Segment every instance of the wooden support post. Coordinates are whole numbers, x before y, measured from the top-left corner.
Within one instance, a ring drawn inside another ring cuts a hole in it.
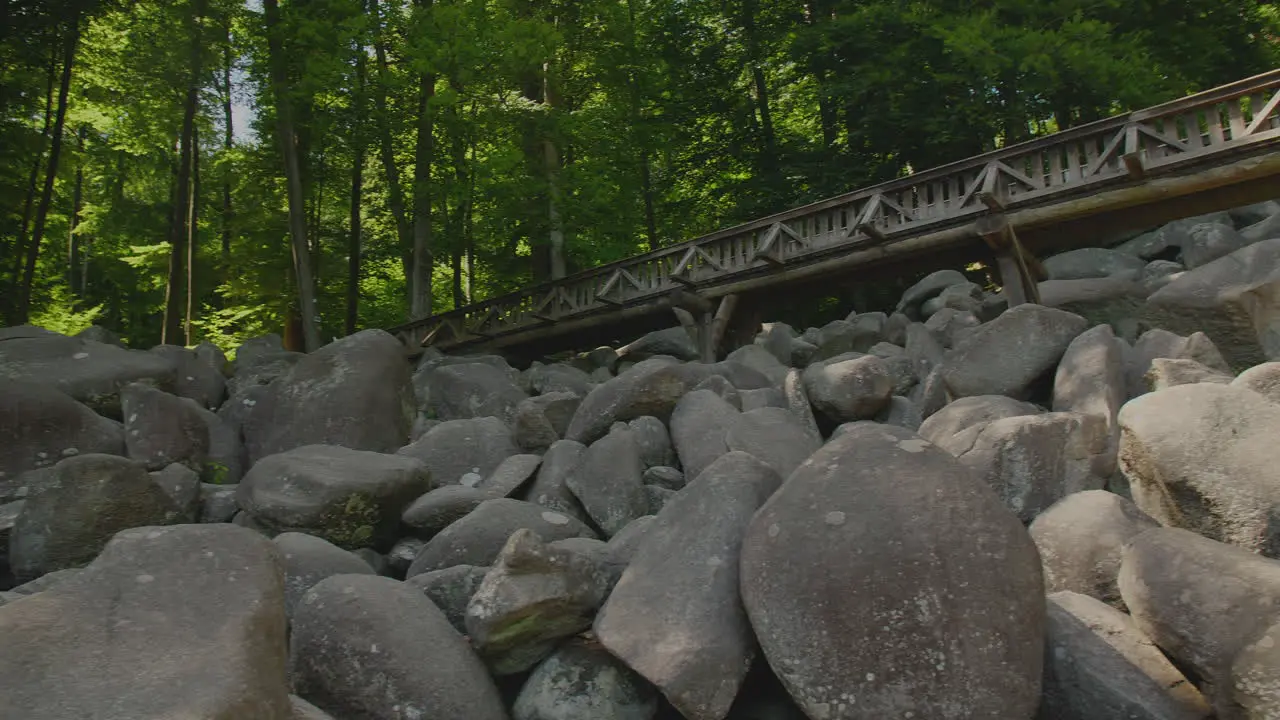
[[[1038,281],[1046,276],[1044,268],[1035,257],[1025,250],[1004,213],[994,213],[978,219],[975,225],[975,232],[996,252],[1002,285],[1008,298],[1010,307],[1028,302],[1039,303]]]
[[[722,346],[724,337],[738,303],[738,296],[733,293],[722,298],[716,312],[711,326],[710,339],[710,344],[712,359],[709,361],[714,363]]]
[[[1011,252],[999,252],[996,257],[1003,290],[1008,301],[1009,308],[1028,303],[1028,297],[1021,279],[1021,273],[1019,264]]]
[[[695,347],[700,347],[698,329],[698,325],[694,315],[684,308],[678,307],[671,307],[680,324],[689,336]]]
[[[712,311],[713,306],[710,300],[695,293],[678,288],[668,293],[667,300],[671,306],[684,309],[695,316]]]
[[[716,362],[716,356],[713,337],[713,329],[714,317],[712,312],[708,311],[702,314],[698,329],[698,346],[702,362],[709,364]]]

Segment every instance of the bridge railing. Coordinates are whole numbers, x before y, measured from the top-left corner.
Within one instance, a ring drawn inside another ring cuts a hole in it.
[[[1100,185],[1136,179],[1205,160],[1208,155],[1224,155],[1280,137],[1280,70],[1273,71],[1144,110],[1095,122],[783,212],[660,249],[392,328],[408,344],[453,347],[652,300],[680,287],[705,286],[797,262],[848,251],[966,222],[994,208],[1014,209],[1046,203],[1090,191]]]

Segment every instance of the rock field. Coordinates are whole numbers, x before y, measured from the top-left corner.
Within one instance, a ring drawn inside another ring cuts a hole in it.
[[[412,363],[389,333],[367,329],[306,355],[285,351],[276,335],[246,341],[230,363],[217,347],[128,349],[101,327],[72,338],[30,326],[0,329],[0,718],[7,720],[864,720],[1111,720],[1280,720],[1280,202],[1173,222],[1112,248],[1085,248],[1046,258],[1040,305],[1013,306],[957,269],[934,272],[907,290],[893,312],[865,312],[802,331],[774,322],[720,363],[705,364],[680,328],[516,370],[500,357],[426,354]]]

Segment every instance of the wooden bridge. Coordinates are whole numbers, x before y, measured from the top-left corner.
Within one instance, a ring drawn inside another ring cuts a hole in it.
[[[887,274],[979,260],[995,263],[1012,302],[1035,298],[1035,253],[1097,244],[1100,235],[1152,226],[1178,218],[1280,197],[1280,69],[1168,103],[1085,125],[818,202],[393,328],[411,350],[429,346],[448,352],[491,350],[522,355],[572,348],[588,349],[593,341],[668,325],[673,308],[683,324],[701,333],[704,355],[713,355],[727,329],[734,324],[748,337],[758,323],[763,295]]]

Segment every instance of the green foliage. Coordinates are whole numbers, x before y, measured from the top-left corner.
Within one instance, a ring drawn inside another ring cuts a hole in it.
[[[414,179],[429,176],[433,310],[498,294],[548,277],[554,232],[563,232],[567,269],[582,269],[868,184],[1276,67],[1277,10],[1257,0],[803,0],[431,0],[285,0],[281,5],[285,59],[302,167],[308,237],[325,340],[342,333],[347,299],[352,173],[358,157],[362,171],[357,327],[388,327],[406,320],[412,243],[396,229],[394,184],[383,159],[388,155],[412,226]],[[169,264],[178,140],[193,63],[197,63],[199,160],[192,336],[228,348],[264,332],[283,332],[298,311],[276,111],[268,80],[263,17],[239,0],[147,0],[133,3],[19,2],[0,34],[0,291],[9,298],[47,148],[46,107],[68,8],[85,9],[53,202],[33,283],[34,321],[68,333],[98,321],[143,346],[158,342],[166,288],[183,292],[185,268]],[[68,264],[73,236],[83,256],[84,286],[72,289]],[[236,103],[234,144],[225,145],[227,92]],[[429,147],[418,142],[422,112],[432,121]],[[73,202],[78,172],[83,190],[78,211]]]

